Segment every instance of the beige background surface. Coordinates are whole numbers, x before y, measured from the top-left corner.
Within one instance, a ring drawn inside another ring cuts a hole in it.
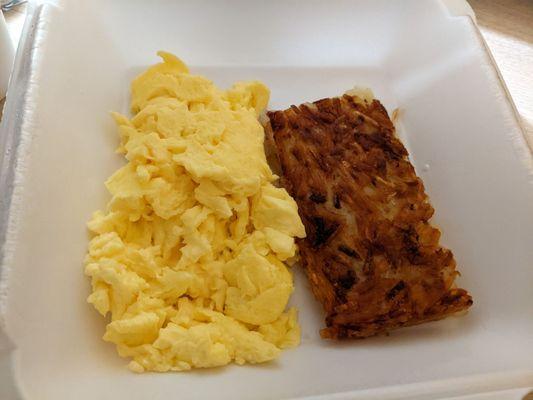
[[[531,146],[533,147],[533,0],[468,0],[477,15],[477,21],[483,36],[499,68],[520,115]],[[13,43],[18,43],[23,25],[26,6],[21,5],[6,13],[5,16]],[[0,100],[0,109],[3,105],[3,100]]]
[[[468,0],[476,13],[478,25],[498,66],[511,95],[522,118],[523,125],[529,138],[530,147],[533,147],[533,0]]]

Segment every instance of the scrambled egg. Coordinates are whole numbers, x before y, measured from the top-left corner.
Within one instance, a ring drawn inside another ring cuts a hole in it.
[[[237,83],[227,91],[222,91],[206,78],[189,74],[187,67],[171,54],[160,52],[163,62],[150,68],[133,81],[131,105],[133,119],[114,113],[121,140],[118,152],[123,153],[128,163],[107,179],[106,186],[112,197],[105,211],[96,211],[87,225],[94,236],[89,245],[85,272],[92,280],[92,292],[87,300],[103,315],[112,315],[103,339],[116,344],[120,356],[133,358],[128,367],[135,372],[181,370],[221,366],[233,361],[238,364],[266,362],[277,357],[282,349],[298,345],[300,334],[296,309],[285,310],[293,288],[292,276],[286,267],[295,257],[295,237],[305,237],[305,232],[294,201],[285,190],[272,185],[276,179],[266,161],[263,146],[264,132],[257,118],[269,101],[269,89],[259,82]]]

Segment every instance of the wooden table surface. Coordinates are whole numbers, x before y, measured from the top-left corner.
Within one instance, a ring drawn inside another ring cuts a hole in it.
[[[468,0],[476,14],[479,27],[499,68],[520,115],[531,147],[533,148],[533,0]],[[4,14],[14,43],[18,43],[24,21],[25,5],[21,5]],[[2,105],[0,101],[0,109]]]
[[[533,150],[533,0],[468,0],[476,14],[479,27],[497,64],[522,119],[523,125],[529,140],[530,146]]]

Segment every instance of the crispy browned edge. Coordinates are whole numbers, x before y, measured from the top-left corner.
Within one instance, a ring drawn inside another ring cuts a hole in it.
[[[268,112],[265,124],[267,157],[275,172],[281,175],[281,183],[297,201],[300,215],[306,227],[307,237],[298,241],[302,262],[315,296],[325,307],[327,327],[320,332],[323,338],[361,338],[385,333],[400,327],[441,319],[468,309],[472,304],[472,297],[463,289],[454,288],[456,265],[452,252],[439,245],[440,231],[427,222],[434,213],[423,186],[408,158],[407,151],[395,134],[395,129],[385,109],[379,101],[365,102],[354,96],[346,95],[340,98],[329,98],[279,111]]]

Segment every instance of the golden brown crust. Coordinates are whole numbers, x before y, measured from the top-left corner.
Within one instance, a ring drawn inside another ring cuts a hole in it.
[[[438,319],[468,308],[473,302],[466,290],[452,288],[456,273],[456,264],[451,251],[439,246],[440,231],[428,223],[433,211],[421,181],[416,175],[405,148],[394,134],[394,127],[381,103],[375,100],[368,105],[351,96],[345,95],[341,98],[329,98],[287,109],[268,113],[267,136],[274,143],[282,173],[282,183],[296,200],[308,237],[299,241],[301,257],[314,294],[326,311],[326,328],[320,333],[326,338],[368,337],[400,327]]]

